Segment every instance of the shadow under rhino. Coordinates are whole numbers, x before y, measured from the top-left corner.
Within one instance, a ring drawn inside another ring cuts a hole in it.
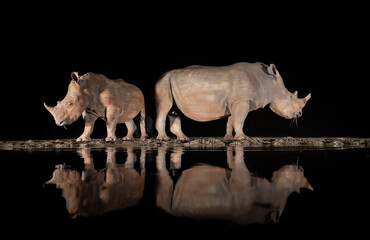
[[[286,165],[274,172],[271,181],[264,178],[252,176],[245,164],[244,159],[243,147],[235,147],[235,156],[233,156],[233,148],[229,147],[227,151],[227,159],[230,170],[223,168],[204,164],[195,166],[189,169],[183,171],[175,185],[166,167],[165,157],[166,153],[165,149],[158,149],[158,153],[156,161],[157,171],[157,206],[161,208],[172,215],[179,216],[183,216],[195,219],[218,219],[229,220],[244,225],[255,223],[266,223],[272,221],[276,223],[282,214],[289,196],[294,192],[300,192],[300,188],[313,189],[304,175],[302,167],[297,165]],[[171,154],[171,166],[176,169],[180,169],[181,165],[181,156],[183,152],[182,148],[174,150]]]
[[[124,164],[116,164],[115,148],[107,148],[107,155],[106,168],[100,171],[96,171],[92,156],[89,148],[83,148],[78,151],[80,156],[84,159],[84,169],[81,174],[77,171],[66,168],[61,165],[57,165],[52,178],[46,184],[56,184],[57,188],[62,189],[62,195],[66,201],[66,207],[71,217],[83,216],[87,217],[101,215],[109,211],[123,209],[137,204],[142,197],[144,191],[145,171],[145,150],[141,149],[140,164],[141,171],[140,173],[133,167],[137,159],[132,147],[127,149],[127,158]]]

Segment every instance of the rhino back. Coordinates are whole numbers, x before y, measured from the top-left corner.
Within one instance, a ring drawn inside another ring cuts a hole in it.
[[[126,82],[122,79],[117,79],[113,80],[108,78],[101,74],[87,73],[80,78],[85,92],[90,96],[89,107],[92,109],[107,108],[105,107],[113,106],[120,109],[121,115],[119,122],[125,122],[135,117],[144,106],[144,97],[140,89],[134,85]]]

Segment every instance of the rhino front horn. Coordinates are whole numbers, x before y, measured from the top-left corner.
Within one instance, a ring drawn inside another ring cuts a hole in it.
[[[311,93],[309,93],[304,99],[305,103],[306,102],[311,98]]]
[[[48,105],[45,103],[44,102],[44,106],[51,114],[53,111],[54,107],[52,107]]]

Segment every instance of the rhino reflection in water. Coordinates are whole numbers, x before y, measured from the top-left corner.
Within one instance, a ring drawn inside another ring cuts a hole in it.
[[[72,217],[81,216],[88,216],[101,215],[109,211],[123,209],[131,206],[137,204],[142,197],[144,189],[145,173],[145,149],[141,148],[140,164],[141,174],[133,167],[136,160],[136,156],[132,148],[127,148],[127,158],[125,164],[116,164],[115,148],[107,148],[107,160],[105,170],[98,171],[95,169],[93,160],[89,148],[84,148],[79,151],[80,156],[84,159],[84,163],[85,167],[81,174],[75,170],[58,168],[54,171],[53,176],[47,183],[56,184],[57,188],[62,189],[62,194],[66,201],[67,210]]]
[[[173,215],[180,216],[184,216],[197,219],[219,219],[230,220],[243,225],[255,223],[265,223],[271,221],[278,222],[279,219],[285,207],[289,195],[294,192],[299,192],[301,188],[313,189],[304,175],[302,167],[295,165],[286,165],[274,172],[271,181],[264,178],[251,176],[249,171],[244,162],[244,153],[242,147],[236,147],[234,156],[231,148],[228,149],[227,154],[228,162],[230,170],[224,168],[208,165],[199,165],[183,171],[175,186],[166,168],[165,157],[166,153],[164,149],[159,149],[157,158],[158,182],[157,196],[156,198],[158,206]],[[171,163],[175,168],[181,166],[181,161],[182,149],[176,149],[171,154]]]

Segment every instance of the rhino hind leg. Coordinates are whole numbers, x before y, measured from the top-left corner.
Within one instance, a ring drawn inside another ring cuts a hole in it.
[[[170,85],[169,74],[165,74],[157,83],[155,87],[156,109],[157,115],[155,125],[155,127],[158,133],[157,138],[159,140],[170,140],[166,133],[166,121],[168,113],[170,110],[173,104],[173,100],[172,93]]]
[[[226,126],[226,133],[224,137],[224,140],[232,140],[233,138],[233,120],[232,116],[229,116],[228,119]]]
[[[162,113],[158,114],[155,125],[158,132],[157,139],[160,140],[170,140],[170,139],[166,133],[165,128],[166,121],[166,117],[168,112],[167,113],[161,112]]]
[[[189,141],[189,138],[182,132],[181,125],[181,120],[179,116],[177,115],[173,115],[171,114],[167,117],[169,117],[170,123],[170,131],[177,136],[177,140],[184,141]]]
[[[127,128],[127,134],[124,138],[123,136],[123,140],[133,140],[134,138],[134,132],[135,132],[137,128],[133,120],[132,120],[125,122],[125,124]]]
[[[145,140],[148,136],[146,132],[146,121],[145,123],[146,116],[145,107],[143,107],[143,108],[140,112],[140,127],[141,135],[140,140]]]
[[[117,138],[115,134],[116,130],[117,123],[120,110],[118,108],[114,107],[107,107],[106,110],[106,119],[107,136],[105,139],[106,142],[112,141],[116,141]]]

